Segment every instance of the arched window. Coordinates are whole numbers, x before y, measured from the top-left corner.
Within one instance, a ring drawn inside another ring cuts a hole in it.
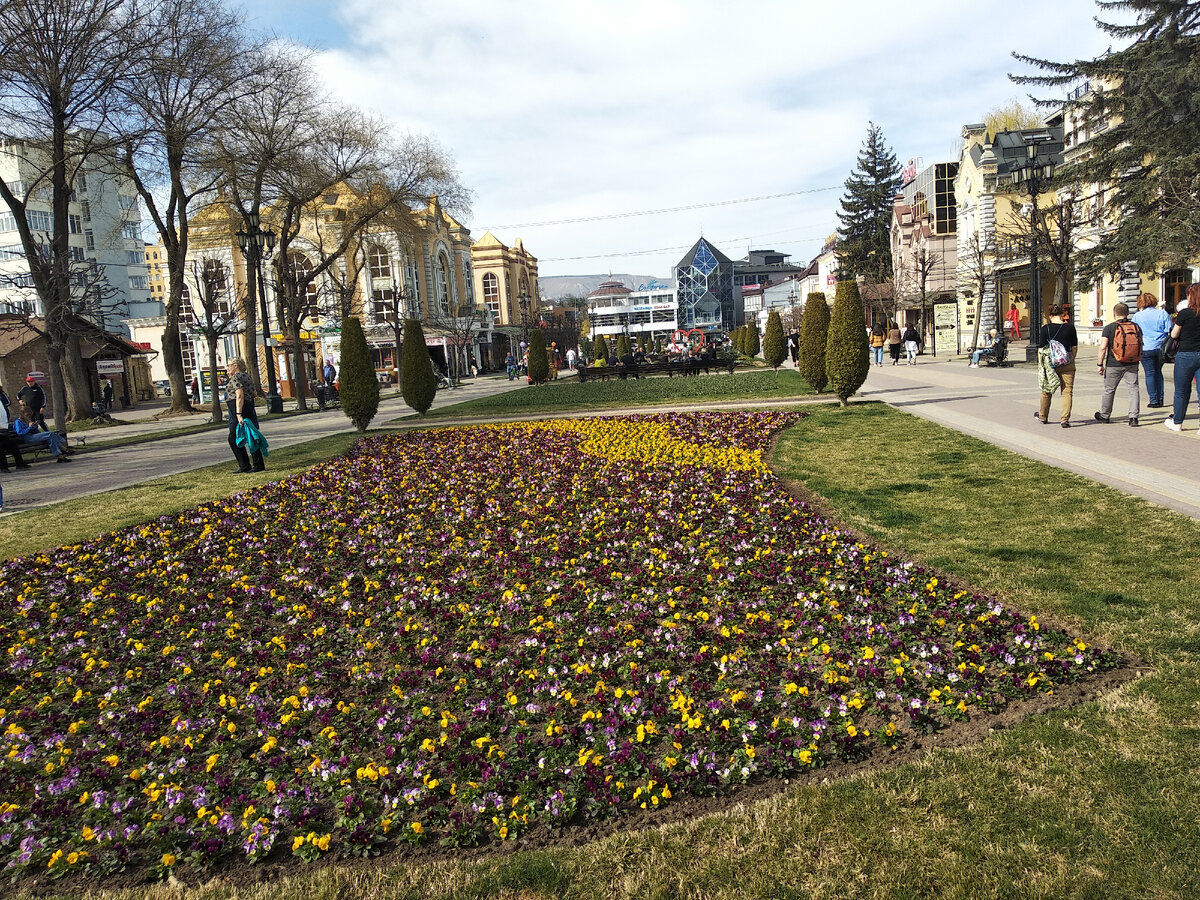
[[[367,260],[370,275],[373,280],[391,279],[392,274],[390,253],[382,246],[378,244],[373,244],[368,247]]]
[[[496,322],[498,322],[500,317],[501,307],[499,280],[495,274],[490,272],[485,274],[482,281],[483,287],[483,297],[485,306],[490,310]]]
[[[293,285],[304,295],[296,297],[300,317],[317,318],[318,314],[317,298],[318,290],[316,279],[311,278],[313,267],[311,260],[304,253],[293,252],[289,254],[289,271]]]
[[[450,307],[449,287],[449,269],[448,262],[444,253],[438,253],[438,260],[435,270],[435,314],[445,316]]]

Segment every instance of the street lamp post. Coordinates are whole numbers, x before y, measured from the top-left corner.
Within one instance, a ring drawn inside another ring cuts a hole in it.
[[[528,343],[529,320],[530,306],[530,296],[523,290],[518,298],[522,316],[522,342]]]
[[[1026,360],[1034,363],[1037,359],[1041,328],[1041,282],[1038,258],[1038,242],[1039,236],[1037,228],[1038,206],[1038,197],[1053,177],[1054,165],[1050,160],[1040,161],[1038,157],[1039,142],[1031,137],[1026,144],[1026,159],[1023,165],[1012,170],[1011,175],[1015,186],[1022,187],[1029,194],[1031,202],[1030,227],[1030,245],[1031,259],[1029,305],[1029,340],[1026,350]],[[1049,137],[1044,135],[1042,143]]]
[[[278,392],[274,356],[270,335],[262,264],[265,259],[269,259],[274,250],[275,234],[270,228],[262,228],[259,213],[253,212],[245,215],[247,228],[236,233],[238,244],[243,254],[255,269],[259,298],[263,342],[268,382],[267,398],[267,413],[278,414],[283,412],[282,398]]]

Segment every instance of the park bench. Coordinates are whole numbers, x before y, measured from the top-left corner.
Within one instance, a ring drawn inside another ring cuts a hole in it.
[[[728,356],[713,358],[663,360],[627,366],[623,365],[595,367],[580,367],[577,371],[580,382],[597,379],[606,381],[614,377],[624,380],[630,377],[639,378],[665,374],[670,377],[677,375],[682,377],[699,375],[702,371],[706,374],[716,371],[724,370],[732,374],[736,365],[736,357]]]

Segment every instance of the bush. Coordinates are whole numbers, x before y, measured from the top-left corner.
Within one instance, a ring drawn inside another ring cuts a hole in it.
[[[529,381],[534,384],[543,384],[549,380],[550,371],[544,335],[540,329],[536,328],[531,330],[529,341],[527,374]]]
[[[432,404],[437,388],[437,383],[432,367],[420,320],[410,319],[405,322],[403,333],[400,379],[401,393],[405,403],[419,414],[424,415]]]
[[[616,351],[618,359],[622,359],[632,352],[629,338],[627,334],[621,333],[617,339],[617,349]]]
[[[778,311],[774,310],[769,312],[764,339],[763,352],[764,358],[768,365],[777,370],[787,357],[786,343],[781,321]]]
[[[848,398],[858,391],[868,376],[870,364],[868,343],[861,299],[857,284],[852,278],[838,282],[829,328],[825,355],[826,367],[829,383],[843,407],[847,405]]]
[[[752,358],[757,357],[761,349],[760,340],[757,323],[746,326],[747,333],[746,342],[746,355]]]
[[[826,362],[826,349],[830,318],[830,313],[824,292],[813,292],[808,295],[801,322],[798,358],[798,368],[803,378],[819,393],[824,389],[828,382]]]
[[[607,342],[603,335],[599,335],[596,340],[596,351],[595,358],[597,362],[602,362],[607,365],[607,359],[609,354]]]
[[[341,336],[339,392],[342,410],[359,432],[364,432],[378,411],[380,392],[379,382],[375,372],[373,359],[358,317],[348,317],[343,321]]]

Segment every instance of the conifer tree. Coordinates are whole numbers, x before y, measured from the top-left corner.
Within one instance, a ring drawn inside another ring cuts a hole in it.
[[[348,317],[342,321],[339,391],[342,410],[359,432],[364,432],[378,411],[380,392],[379,382],[376,376],[372,356],[359,319],[355,317]]]
[[[404,323],[400,376],[401,394],[406,404],[420,415],[424,415],[431,406],[437,390],[437,382],[432,369],[431,361],[420,321],[415,319],[409,319]]]
[[[734,349],[741,355],[745,355],[745,345],[744,341],[745,335],[745,326],[740,326],[735,328],[731,335],[731,339]]]
[[[856,168],[847,179],[839,213],[839,279],[852,279],[860,273],[874,281],[882,281],[892,270],[890,230],[894,198],[901,185],[901,168],[893,151],[886,146],[881,128],[870,122],[867,137],[858,155]]]
[[[777,310],[771,310],[768,317],[763,344],[763,356],[767,364],[778,372],[778,368],[785,360],[787,356],[786,342],[783,331],[781,319]]]
[[[550,371],[544,335],[540,328],[533,328],[530,333],[528,355],[529,354],[527,372],[530,382],[536,385],[542,384],[549,380]]]
[[[1055,182],[1083,189],[1084,205],[1092,208],[1094,221],[1107,223],[1097,242],[1075,252],[1077,284],[1082,287],[1103,274],[1115,275],[1130,262],[1142,273],[1194,264],[1200,239],[1200,90],[1200,3],[1195,0],[1125,0],[1099,2],[1103,11],[1131,14],[1133,22],[1126,24],[1097,20],[1098,27],[1122,49],[1109,49],[1095,59],[1063,63],[1016,55],[1016,59],[1039,70],[1040,74],[1011,76],[1015,82],[1050,88],[1053,96],[1038,102],[1062,107],[1061,94],[1083,81],[1093,89],[1067,103],[1069,115],[1092,126],[1092,136],[1079,147],[1087,149],[1056,171]]]
[[[617,339],[617,348],[616,352],[619,359],[623,358],[631,352],[629,336],[622,332]]]
[[[837,396],[841,406],[845,407],[849,398],[859,389],[866,380],[870,368],[869,349],[861,298],[857,283],[854,279],[838,279],[834,305],[830,317],[825,359],[829,385]]]
[[[818,394],[824,389],[828,382],[826,371],[826,350],[830,316],[829,309],[824,292],[813,292],[808,295],[801,322],[798,355],[798,368],[802,377]]]
[[[606,339],[604,335],[599,335],[596,339],[596,352],[595,357],[597,362],[602,365],[607,365],[608,354],[608,347]]]
[[[746,355],[753,358],[758,356],[760,349],[760,340],[757,323],[746,325]]]

